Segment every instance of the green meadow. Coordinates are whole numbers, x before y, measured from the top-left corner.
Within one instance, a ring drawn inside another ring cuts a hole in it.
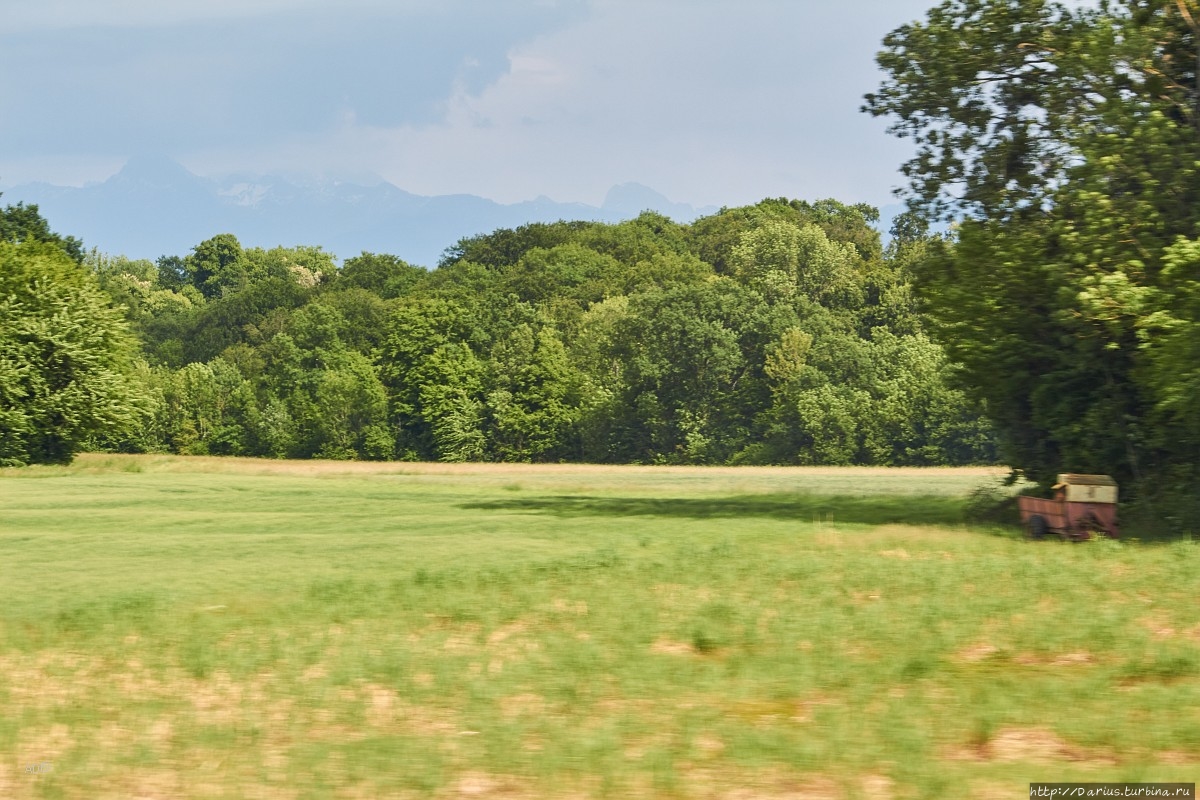
[[[964,523],[968,493],[999,476],[987,469],[690,468],[274,462],[240,459],[90,455],[69,466],[0,471],[0,798],[652,798],[902,798],[1027,796],[1029,781],[1194,781],[1200,763],[1200,546],[1186,539],[1163,543],[1025,541],[1017,528]]]

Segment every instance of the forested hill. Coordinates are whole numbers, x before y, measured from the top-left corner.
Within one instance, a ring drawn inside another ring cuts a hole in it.
[[[124,314],[143,346],[134,381],[144,421],[115,436],[111,426],[88,444],[121,450],[323,458],[780,464],[957,464],[993,461],[996,456],[988,426],[961,393],[948,386],[949,368],[940,348],[927,338],[911,296],[906,266],[923,245],[900,239],[883,252],[871,207],[768,199],[755,206],[726,209],[687,226],[650,212],[624,223],[565,222],[529,225],[460,240],[433,271],[412,266],[393,256],[363,253],[339,266],[320,248],[245,249],[228,233],[200,243],[187,255],[163,257],[155,263],[91,254],[84,263]]]

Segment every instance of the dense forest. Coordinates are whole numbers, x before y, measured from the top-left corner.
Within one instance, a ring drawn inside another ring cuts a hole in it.
[[[138,345],[121,382],[135,409],[133,425],[106,419],[82,434],[79,446],[123,451],[303,458],[726,464],[964,464],[996,459],[988,424],[961,392],[947,385],[950,369],[941,349],[927,337],[909,285],[908,264],[923,245],[899,240],[884,252],[871,207],[769,199],[682,225],[650,212],[621,224],[570,222],[530,225],[462,240],[449,249],[436,269],[425,270],[388,255],[364,253],[340,264],[317,247],[244,249],[232,234],[215,235],[186,254],[142,262],[74,249],[83,283],[91,281],[120,310]],[[43,454],[8,445],[8,461],[42,460],[69,451],[67,446],[43,447]]]

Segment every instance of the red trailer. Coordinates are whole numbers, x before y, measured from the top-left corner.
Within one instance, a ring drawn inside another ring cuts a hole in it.
[[[1119,538],[1117,518],[1117,484],[1108,475],[1059,474],[1052,499],[1018,496],[1018,505],[1022,522],[1033,539],[1042,539],[1050,532],[1075,540],[1087,540],[1095,533],[1102,533],[1113,538]]]

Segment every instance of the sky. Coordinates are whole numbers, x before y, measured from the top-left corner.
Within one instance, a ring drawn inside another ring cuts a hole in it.
[[[599,204],[611,186],[634,181],[693,206],[734,206],[776,196],[889,204],[912,146],[886,133],[886,123],[859,112],[863,94],[877,87],[881,76],[873,60],[885,33],[924,14],[931,0],[454,0],[0,0],[0,187],[36,181],[75,186],[106,179],[136,154],[168,155],[199,175],[268,174],[360,181],[386,180],[414,194],[474,194],[507,204],[546,195],[557,201]]]

